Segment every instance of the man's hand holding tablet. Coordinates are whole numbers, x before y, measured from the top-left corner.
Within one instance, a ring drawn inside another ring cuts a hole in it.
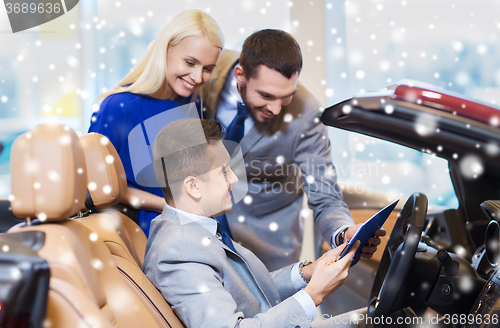
[[[351,266],[357,263],[360,258],[370,258],[377,246],[380,242],[379,237],[385,235],[385,230],[381,228],[397,204],[399,200],[397,200],[381,210],[364,223],[350,227],[349,229],[358,229],[349,240],[337,257],[337,260],[341,259],[349,250],[354,241],[359,240],[360,244],[352,261]],[[346,233],[349,239],[349,230]],[[369,256],[362,256],[365,254]]]

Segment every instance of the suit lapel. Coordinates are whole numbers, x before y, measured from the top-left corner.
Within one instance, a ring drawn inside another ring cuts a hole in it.
[[[245,157],[246,155],[261,138],[268,133],[269,126],[262,126],[260,125],[256,122],[253,126],[243,138],[240,143],[240,146],[242,151],[242,155]]]
[[[267,269],[262,262],[260,262],[254,254],[240,245],[234,242],[234,246],[238,253],[234,252],[208,230],[198,223],[190,219],[167,207],[165,207],[161,215],[161,219],[172,219],[178,222],[197,234],[202,238],[207,238],[212,241],[214,246],[222,247],[225,251],[227,257],[233,261],[238,262],[240,266],[244,266],[246,270],[251,276],[256,287],[267,302],[269,307],[271,307],[279,301],[279,293],[276,286],[270,276]],[[265,278],[269,276],[269,280]]]
[[[264,296],[270,307],[271,307],[280,302],[279,292],[275,284],[270,275],[268,270],[262,262],[250,251],[242,246],[238,244],[235,247],[238,253],[239,257],[243,260],[245,264],[252,276],[254,280],[256,285]]]

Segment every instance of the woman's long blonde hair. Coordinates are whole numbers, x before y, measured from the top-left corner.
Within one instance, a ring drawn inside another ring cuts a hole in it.
[[[199,10],[187,10],[178,14],[167,24],[156,38],[150,45],[145,54],[130,72],[114,87],[110,90],[99,95],[94,102],[101,102],[110,95],[117,93],[127,92],[139,94],[152,94],[159,90],[166,81],[167,65],[167,51],[169,46],[174,46],[186,37],[194,35],[208,37],[211,42],[217,47],[222,49],[224,41],[222,32],[219,26],[211,16]]]

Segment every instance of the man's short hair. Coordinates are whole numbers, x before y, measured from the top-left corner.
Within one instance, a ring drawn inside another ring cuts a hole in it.
[[[264,65],[269,68],[277,71],[289,80],[295,73],[300,73],[302,66],[302,56],[299,44],[290,34],[281,30],[269,29],[265,29],[256,32],[249,36],[244,42],[240,56],[239,64],[242,66],[246,79],[254,77],[257,69],[260,65]]]
[[[173,201],[173,185],[184,180],[187,176],[200,176],[208,172],[213,169],[213,162],[209,146],[210,142],[222,140],[224,133],[221,123],[212,119],[193,119],[178,120],[168,124],[157,135],[153,152],[154,162],[154,167],[156,179],[162,189],[165,199]]]

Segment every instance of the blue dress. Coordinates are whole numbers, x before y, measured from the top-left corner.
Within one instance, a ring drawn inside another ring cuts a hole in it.
[[[96,132],[106,136],[114,146],[120,157],[124,167],[129,187],[140,189],[163,198],[163,192],[154,178],[152,155],[153,145],[156,135],[163,126],[176,119],[183,118],[183,111],[178,109],[194,108],[196,115],[200,118],[200,103],[199,98],[194,102],[195,108],[190,98],[180,97],[174,100],[161,100],[146,95],[127,93],[110,94],[101,104],[99,110],[93,113],[90,126],[88,132]],[[150,223],[159,213],[142,210],[138,210],[138,223],[148,237],[149,234]]]

